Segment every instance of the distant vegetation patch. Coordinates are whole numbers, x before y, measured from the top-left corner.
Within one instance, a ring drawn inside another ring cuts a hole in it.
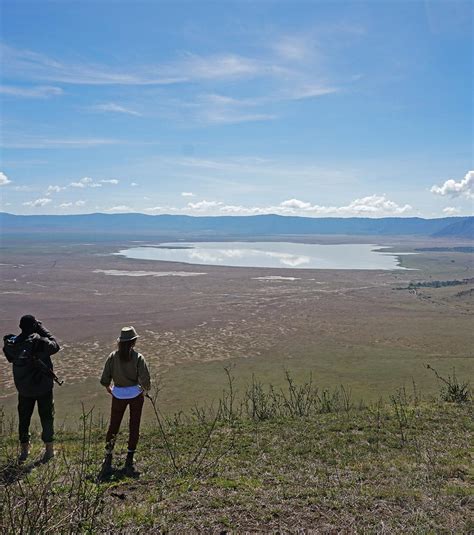
[[[395,289],[402,290],[411,290],[419,288],[437,288],[453,286],[464,285],[474,283],[474,278],[466,278],[459,280],[443,280],[445,281],[438,280],[428,281],[414,282],[410,282],[407,287],[399,287]]]
[[[446,252],[469,253],[474,253],[474,247],[470,246],[459,246],[457,247],[432,247],[420,248],[416,248],[415,251],[422,252]]]

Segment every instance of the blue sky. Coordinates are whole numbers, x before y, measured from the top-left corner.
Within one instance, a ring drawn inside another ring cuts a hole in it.
[[[366,2],[270,1],[93,1],[32,2],[4,0],[1,6],[1,121],[0,210],[21,214],[113,212],[180,213],[195,215],[240,215],[270,213],[311,216],[420,216],[469,215],[473,213],[474,183],[472,152],[472,3],[455,1]]]

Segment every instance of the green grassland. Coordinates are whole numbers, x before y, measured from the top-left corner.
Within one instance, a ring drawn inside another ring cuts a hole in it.
[[[56,458],[47,465],[16,467],[12,460],[17,452],[13,421],[5,417],[0,423],[1,476],[0,525],[1,533],[209,533],[264,532],[297,533],[304,530],[317,533],[472,533],[474,431],[472,402],[456,403],[422,397],[416,387],[394,390],[386,402],[366,403],[353,399],[347,390],[323,390],[309,383],[298,383],[290,377],[286,388],[273,390],[255,381],[238,394],[230,371],[230,379],[218,405],[164,417],[161,412],[142,429],[136,474],[126,478],[121,468],[125,454],[125,432],[119,436],[115,454],[115,470],[110,479],[98,480],[106,422],[93,411],[77,420],[77,431],[70,428],[58,431]],[[37,434],[32,457],[40,453]]]

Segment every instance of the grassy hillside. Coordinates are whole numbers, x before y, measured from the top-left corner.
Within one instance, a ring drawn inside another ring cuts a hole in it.
[[[317,389],[310,383],[296,385],[289,376],[287,389],[278,391],[254,381],[240,400],[234,395],[232,376],[229,385],[218,406],[203,408],[166,418],[159,412],[159,394],[155,401],[157,423],[143,430],[137,464],[140,474],[126,478],[121,469],[125,455],[125,432],[119,437],[115,459],[117,466],[111,478],[105,481],[97,481],[106,422],[96,420],[93,413],[83,414],[77,431],[63,430],[58,433],[58,457],[47,465],[28,464],[20,470],[11,460],[16,453],[14,422],[2,420],[1,425],[2,476],[0,515],[2,533],[163,533],[186,533],[198,531],[210,533],[314,530],[319,533],[472,533],[473,479],[472,448],[474,431],[472,402],[459,403],[422,399],[415,386],[410,393],[400,388],[387,401],[366,405],[353,403],[350,393],[342,388],[331,392]],[[40,454],[39,438],[36,434],[34,454]],[[451,394],[444,388],[443,397],[447,400]]]

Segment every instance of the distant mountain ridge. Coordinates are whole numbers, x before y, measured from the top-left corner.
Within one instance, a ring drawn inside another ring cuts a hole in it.
[[[459,221],[453,222],[435,233],[434,234],[435,237],[470,237],[472,240],[474,236],[474,217],[470,217]]]
[[[47,233],[62,234],[77,234],[86,235],[90,233],[122,236],[166,234],[200,235],[204,236],[211,235],[218,236],[229,235],[247,237],[253,235],[292,235],[319,234],[401,236],[422,236],[459,237],[473,239],[474,217],[450,217],[435,219],[385,217],[387,218],[316,218],[274,215],[197,217],[182,215],[149,215],[137,213],[113,214],[98,213],[75,215],[16,215],[3,212],[0,216],[0,233],[8,235]]]

